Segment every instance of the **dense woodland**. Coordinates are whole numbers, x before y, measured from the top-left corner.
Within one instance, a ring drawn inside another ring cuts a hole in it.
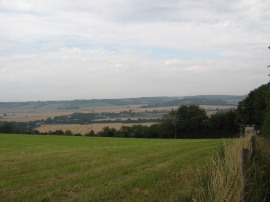
[[[239,104],[237,110],[237,121],[242,124],[242,128],[245,125],[255,125],[255,126],[258,130],[262,130],[262,133],[267,134],[269,134],[270,130],[270,83],[263,85],[256,89],[250,92],[246,98],[242,101]]]

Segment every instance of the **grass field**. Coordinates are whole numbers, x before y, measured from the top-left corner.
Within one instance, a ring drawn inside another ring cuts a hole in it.
[[[0,201],[114,201],[190,201],[191,197],[191,191],[195,178],[198,166],[206,165],[208,161],[212,156],[215,150],[224,140],[179,140],[157,139],[135,139],[59,136],[47,136],[0,134]]]

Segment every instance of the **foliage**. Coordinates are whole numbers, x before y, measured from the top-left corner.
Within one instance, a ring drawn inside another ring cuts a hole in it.
[[[0,126],[0,133],[13,133],[14,131],[14,129],[11,123],[5,122],[1,125]]]
[[[37,122],[5,122],[1,122],[0,120],[0,133],[31,133],[35,132],[33,131],[37,124]]]
[[[55,130],[57,131],[53,131],[49,132],[49,134],[54,135],[65,135],[65,132],[61,130]]]
[[[63,133],[68,136],[69,136],[73,135],[71,131],[69,130],[67,130]]]
[[[136,117],[146,117],[146,115],[160,115],[160,113],[165,113],[168,111],[161,111],[161,112],[156,110],[143,112],[134,112],[130,110],[128,111],[124,111],[117,113],[110,112],[94,113],[74,113],[70,115],[55,116],[54,118],[48,118],[44,121],[40,121],[40,123],[49,124],[80,124],[101,123],[120,123],[118,122],[125,123],[139,123],[154,122],[158,122],[160,118],[149,118],[145,119],[143,118],[131,119],[129,118]],[[120,120],[120,118],[128,118],[124,120]]]
[[[198,106],[194,105],[186,105],[178,108],[177,112],[176,110],[177,116],[177,122],[178,120],[177,129],[177,137],[188,137],[188,135],[192,134],[194,135],[200,133],[201,130],[202,132],[203,126],[203,121],[207,120],[208,118],[205,111]]]
[[[243,188],[243,176],[240,170],[241,164],[239,152],[242,148],[250,148],[250,136],[247,136],[239,138],[233,140],[232,144],[226,144],[218,150],[212,161],[210,161],[209,165],[203,169],[200,169],[199,174],[199,182],[195,185],[194,200],[205,202],[228,201],[242,201],[241,196]],[[249,162],[249,167],[246,176],[248,178],[247,182],[248,191],[247,195],[248,201],[260,202],[263,201],[269,201],[269,190],[270,186],[269,173],[268,171],[270,166],[269,142],[262,137],[258,137],[256,143],[256,151],[255,158]]]
[[[114,128],[104,127],[103,130],[97,133],[97,136],[108,137],[115,137],[116,129]]]
[[[236,122],[236,112],[234,111],[229,111],[227,112],[222,113],[217,113],[211,116],[204,124],[205,127],[208,132],[208,136],[213,137],[223,137],[230,136],[232,137],[239,132],[239,126]]]
[[[95,136],[96,135],[94,131],[92,129],[90,132],[85,135],[86,136]]]
[[[88,133],[87,136],[117,137],[138,138],[213,138],[234,137],[240,128],[235,123],[235,112],[231,111],[216,114],[210,117],[210,118],[206,116],[206,112],[202,109],[197,106],[193,105],[188,106],[183,106],[179,107],[179,109],[171,111],[170,113],[164,116],[161,123],[148,126],[137,125],[129,126],[122,126],[119,130],[113,129],[115,128],[104,127],[102,131],[101,131],[96,134],[93,132]]]
[[[268,87],[266,95],[266,105],[267,105],[264,119],[263,123],[262,130],[265,135],[270,136],[270,83],[268,83]]]
[[[202,138],[207,137],[207,138],[211,137],[215,138],[226,137],[230,137],[235,136],[238,131],[238,127],[235,123],[235,112],[229,111],[222,113],[218,113],[213,115],[209,118],[204,110],[195,105],[187,105],[189,106],[184,105],[184,106],[179,107],[179,109],[175,111],[171,111],[168,115],[165,115],[162,120],[161,125],[169,135],[169,137],[180,138]]]
[[[263,130],[263,134],[264,134],[269,137],[270,137],[270,82],[268,82],[268,87],[266,95],[266,104],[267,104],[265,117],[264,120],[262,130]],[[269,69],[270,65],[267,66]],[[268,48],[270,49],[270,45]],[[270,75],[270,74],[268,75],[269,77]]]
[[[237,121],[243,125],[255,125],[257,129],[261,129],[264,122],[265,117],[266,113],[267,105],[269,106],[269,91],[270,83],[263,85],[256,89],[250,92],[246,98],[242,101],[239,104],[237,110]]]
[[[91,121],[95,119],[96,119],[98,115],[95,113],[74,113],[70,115],[56,116],[53,118],[47,118],[44,123],[49,124],[85,124],[93,122]]]

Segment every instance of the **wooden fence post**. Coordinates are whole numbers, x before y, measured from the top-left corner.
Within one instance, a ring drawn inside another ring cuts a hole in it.
[[[241,176],[240,176],[242,181],[243,187],[241,194],[241,202],[247,202],[248,200],[248,175],[249,161],[249,150],[245,148],[242,148],[241,151],[241,172]]]

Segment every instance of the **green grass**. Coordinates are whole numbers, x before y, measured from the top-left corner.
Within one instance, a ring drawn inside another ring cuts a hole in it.
[[[102,138],[86,137],[50,136],[17,135],[0,134],[0,201],[121,201],[190,201],[192,185],[195,180],[197,166],[206,165],[208,160],[212,157],[214,149],[222,143],[222,140],[179,140],[145,139]]]

